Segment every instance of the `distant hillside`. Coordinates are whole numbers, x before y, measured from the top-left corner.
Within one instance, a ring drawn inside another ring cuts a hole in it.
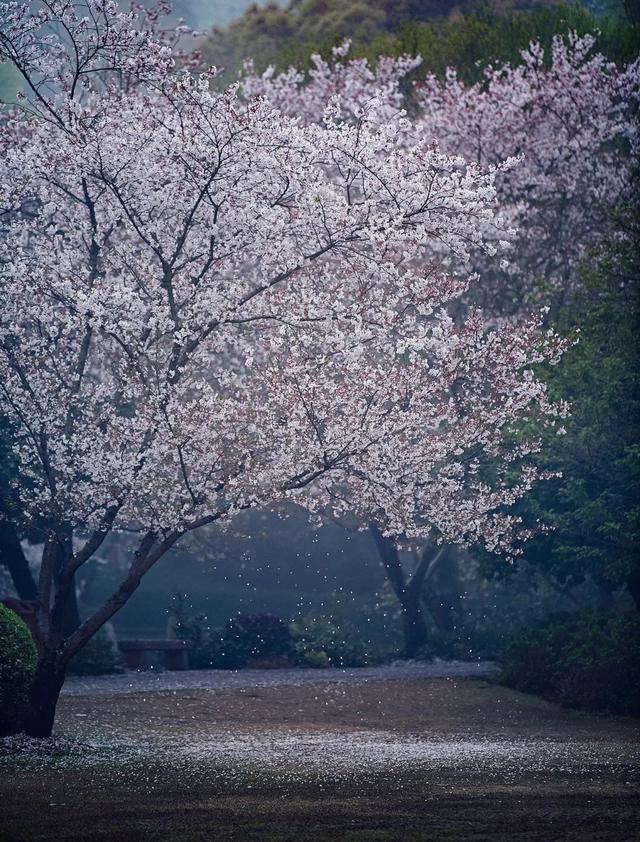
[[[241,69],[243,60],[252,57],[257,68],[262,69],[271,63],[281,66],[288,56],[299,57],[313,47],[324,47],[348,36],[358,43],[371,42],[382,35],[399,31],[404,25],[457,17],[480,8],[489,9],[500,14],[517,9],[556,5],[552,0],[491,0],[487,3],[476,0],[291,0],[288,6],[269,2],[261,8],[256,4],[249,6],[244,15],[226,27],[216,26],[203,43],[203,52],[208,63],[225,67],[228,75],[234,75]]]
[[[424,60],[415,77],[431,72],[442,75],[448,66],[455,66],[465,81],[476,81],[486,65],[492,62],[519,62],[521,51],[533,38],[549,45],[552,36],[574,30],[581,34],[600,31],[597,48],[616,61],[627,61],[638,53],[640,28],[629,24],[629,9],[640,0],[588,0],[593,7],[608,7],[607,16],[601,17],[584,4],[551,0],[291,0],[287,7],[270,3],[262,8],[250,6],[243,16],[225,27],[215,27],[199,45],[206,63],[225,68],[224,81],[228,82],[238,75],[246,58],[252,58],[259,73],[272,63],[280,71],[291,65],[307,69],[313,51],[330,58],[332,47],[348,36],[353,42],[351,55],[375,61],[381,55],[420,54]]]

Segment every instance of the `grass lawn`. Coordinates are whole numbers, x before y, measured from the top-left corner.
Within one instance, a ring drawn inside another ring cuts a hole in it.
[[[416,840],[616,840],[634,840],[640,837],[638,721],[582,714],[475,679],[421,679],[330,684],[319,679],[317,684],[208,691],[194,690],[62,697],[55,740],[43,746],[25,745],[0,757],[0,839],[15,842],[43,840],[270,840],[357,840],[361,842]]]

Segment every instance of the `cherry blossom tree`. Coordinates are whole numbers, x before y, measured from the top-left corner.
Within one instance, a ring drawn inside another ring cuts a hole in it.
[[[433,75],[417,86],[410,104],[415,130],[425,141],[436,140],[445,152],[494,167],[509,156],[521,156],[520,165],[497,172],[496,186],[501,215],[518,230],[511,261],[497,261],[481,248],[472,252],[472,263],[482,282],[471,286],[462,304],[481,303],[490,318],[512,317],[531,307],[543,288],[544,303],[557,309],[571,292],[576,265],[604,234],[612,207],[631,190],[631,173],[638,151],[637,113],[640,94],[640,62],[621,70],[595,51],[593,36],[555,38],[548,56],[537,42],[523,52],[520,66],[486,67],[483,81],[469,87],[460,81],[452,68],[443,82]],[[349,41],[334,50],[331,63],[315,55],[308,75],[294,69],[276,76],[272,69],[257,77],[249,65],[241,87],[246,96],[264,96],[279,109],[308,123],[320,121],[327,95],[339,95],[340,117],[355,122],[363,102],[377,97],[382,115],[397,114],[405,104],[406,75],[419,65],[420,57],[381,58],[374,69],[364,59],[348,60]],[[441,548],[423,543],[415,569],[409,575],[403,571],[395,545],[407,536],[383,534],[375,521],[370,525],[391,585],[401,605],[406,651],[412,656],[426,639],[421,602],[426,574],[441,557]]]
[[[3,117],[0,190],[2,197],[0,368],[0,410],[11,420],[23,510],[50,523],[43,550],[38,585],[39,658],[25,730],[34,735],[50,735],[67,662],[128,600],[147,571],[185,534],[213,521],[223,525],[239,510],[292,500],[314,512],[355,513],[362,522],[375,519],[386,531],[463,543],[480,540],[497,552],[510,552],[525,535],[507,509],[540,476],[526,458],[539,444],[513,432],[522,420],[537,416],[552,424],[565,409],[550,402],[530,366],[559,356],[563,346],[532,316],[488,330],[477,311],[456,322],[446,307],[478,281],[468,265],[474,249],[493,255],[512,235],[496,214],[496,180],[511,163],[485,169],[439,152],[401,115],[382,115],[379,101],[360,108],[354,121],[339,120],[335,103],[328,102],[322,122],[305,125],[275,109],[266,99],[238,98],[236,86],[216,93],[207,77],[177,71],[168,39],[109,0],[48,0],[34,16],[15,3],[2,6],[1,58],[13,61],[25,80],[26,99]],[[74,574],[94,556],[110,531],[132,529],[141,536],[129,568],[115,592],[69,636],[61,621]]]
[[[418,89],[423,131],[440,142],[443,149],[483,164],[495,163],[510,155],[523,155],[523,165],[506,172],[498,185],[501,208],[520,233],[515,244],[518,255],[517,268],[508,272],[496,286],[500,296],[499,309],[507,313],[516,311],[529,301],[535,282],[545,281],[547,303],[560,306],[570,292],[576,265],[608,230],[611,210],[631,194],[631,171],[638,158],[637,102],[640,92],[640,59],[621,70],[594,49],[595,37],[570,35],[565,39],[555,35],[548,57],[538,42],[522,52],[522,63],[517,66],[487,67],[484,80],[470,87],[459,81],[453,68],[443,83],[431,75]]]
[[[571,35],[554,37],[549,56],[537,41],[523,51],[518,66],[486,67],[482,81],[470,86],[460,81],[452,67],[443,81],[432,75],[417,85],[411,105],[417,131],[428,141],[436,140],[445,152],[485,165],[496,165],[512,156],[522,156],[521,165],[501,172],[496,182],[501,212],[518,231],[513,260],[508,265],[486,261],[482,250],[475,255],[475,267],[483,276],[482,289],[474,288],[474,298],[501,315],[510,315],[529,307],[534,284],[543,280],[547,286],[547,304],[561,303],[570,289],[570,278],[576,264],[607,230],[610,210],[631,191],[631,170],[637,161],[638,145],[637,115],[640,96],[640,59],[621,69],[594,50],[595,37]],[[271,68],[258,78],[249,68],[242,84],[247,94],[264,96],[281,110],[309,122],[321,120],[327,93],[339,94],[342,117],[353,120],[362,103],[375,96],[384,104],[387,115],[404,107],[402,81],[420,62],[420,57],[381,58],[373,70],[364,59],[348,60],[349,41],[334,50],[333,63],[313,55],[313,69],[306,75],[292,69],[276,76]]]
[[[307,123],[322,121],[325,106],[335,96],[337,109],[341,119],[355,119],[364,103],[376,98],[380,104],[379,113],[388,117],[402,109],[406,103],[402,87],[404,78],[422,63],[421,57],[405,55],[396,58],[380,56],[375,67],[371,67],[367,59],[347,59],[351,46],[351,40],[347,39],[332,49],[332,61],[326,61],[318,54],[311,54],[311,69],[305,73],[292,66],[284,73],[276,74],[273,65],[260,75],[255,74],[252,61],[245,62],[245,71],[241,79],[241,92],[245,98],[263,97],[280,110]]]

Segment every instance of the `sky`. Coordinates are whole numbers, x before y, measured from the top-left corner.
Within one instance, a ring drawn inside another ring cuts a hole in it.
[[[174,9],[174,13],[185,20],[186,24],[200,30],[208,29],[215,25],[222,26],[241,16],[248,7],[254,4],[262,6],[266,4],[267,0],[170,0]],[[145,5],[155,5],[155,0],[144,0]]]

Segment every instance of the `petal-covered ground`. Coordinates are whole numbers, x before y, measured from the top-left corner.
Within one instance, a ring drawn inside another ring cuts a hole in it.
[[[640,810],[636,793],[640,775],[640,728],[637,720],[595,717],[514,692],[484,680],[461,677],[462,667],[438,665],[440,678],[426,674],[418,668],[336,672],[142,674],[71,682],[60,703],[56,737],[44,742],[11,737],[0,744],[1,840],[12,840],[226,840],[439,840],[634,840],[640,837]]]

